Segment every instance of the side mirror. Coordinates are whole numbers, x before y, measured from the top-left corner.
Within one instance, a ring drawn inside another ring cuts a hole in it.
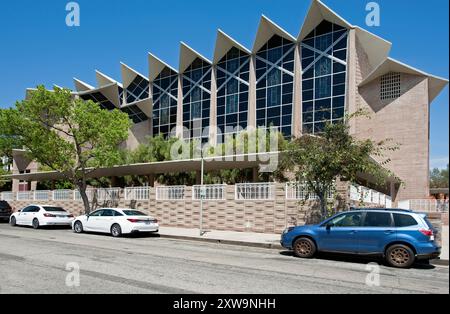
[[[332,226],[333,228],[333,224],[332,223],[328,223],[326,226],[326,230],[330,230],[331,228]]]

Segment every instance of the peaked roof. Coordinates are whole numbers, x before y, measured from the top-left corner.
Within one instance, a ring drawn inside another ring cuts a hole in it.
[[[255,54],[273,35],[276,35],[296,43],[296,39],[290,34],[282,28],[268,18],[264,15],[262,15],[259,24],[257,33],[252,50]]]
[[[352,25],[333,11],[319,0],[313,0],[306,17],[302,26],[297,40],[300,41],[302,40],[321,23],[322,20],[326,20],[330,22],[338,25],[348,29],[353,28],[353,25]]]
[[[94,87],[76,78],[73,78],[76,91],[78,92],[82,92],[91,90],[95,89]]]
[[[392,43],[368,31],[357,26],[355,26],[355,30],[356,36],[360,43],[363,47],[368,57],[368,60],[372,68],[372,69],[376,67],[381,63],[388,58],[392,45]]]
[[[448,83],[448,80],[440,77],[434,76],[407,65],[396,60],[391,58],[388,58],[371,72],[359,85],[359,87],[364,86],[378,78],[390,72],[395,72],[404,73],[421,76],[427,77],[429,80],[428,88],[429,98],[429,103],[431,103]]]
[[[221,30],[219,29],[217,32],[217,36],[214,54],[213,61],[214,64],[218,63],[227,53],[231,48],[235,47],[242,51],[243,51],[248,54],[251,54],[251,51],[232,38]]]
[[[82,91],[78,92],[78,95],[83,95],[96,93],[96,92],[100,93],[107,98],[110,102],[114,104],[115,107],[119,108],[120,106],[118,86],[118,85],[117,81],[112,83],[108,84],[94,89],[81,92]]]
[[[150,52],[148,56],[149,66],[149,81],[152,82],[156,79],[163,69],[166,67],[170,69],[176,73],[178,73],[178,71],[151,53]]]
[[[183,42],[181,42],[180,45],[180,55],[179,68],[179,72],[182,73],[186,70],[197,57],[210,64],[212,64],[212,62],[208,59],[193,49]]]
[[[125,88],[129,86],[138,75],[146,80],[148,80],[145,76],[141,74],[137,71],[133,69],[127,65],[125,63],[121,62],[121,69],[122,79],[122,83]]]
[[[115,80],[108,76],[97,70],[96,69],[96,74],[97,86],[100,87],[111,84],[111,83],[115,83],[119,86],[122,87],[122,84],[121,84]]]

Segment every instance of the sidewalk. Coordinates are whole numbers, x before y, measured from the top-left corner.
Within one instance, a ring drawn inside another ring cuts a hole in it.
[[[223,231],[212,230],[207,232],[202,236],[200,236],[199,229],[193,229],[170,227],[160,227],[160,236],[166,238],[173,238],[178,239],[202,241],[225,244],[229,244],[245,246],[266,248],[279,249],[283,249],[279,243],[281,236],[280,234],[275,234],[253,233],[245,232]]]

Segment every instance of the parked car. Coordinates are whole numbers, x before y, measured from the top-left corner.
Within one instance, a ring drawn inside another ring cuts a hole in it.
[[[4,201],[0,201],[0,220],[2,220],[8,222],[12,213],[12,209],[8,202]]]
[[[435,231],[425,214],[399,209],[358,209],[340,213],[328,219],[317,225],[310,225],[287,228],[282,235],[281,243],[283,247],[293,250],[295,255],[302,258],[311,258],[318,252],[332,252],[369,255],[382,255],[390,266],[401,268],[408,268],[417,260],[429,260],[439,257],[441,248],[435,242]]]
[[[35,229],[44,226],[54,226],[58,225],[63,226],[65,225],[70,226],[74,218],[74,216],[63,209],[64,208],[48,205],[30,205],[26,207],[11,215],[10,220],[10,225],[14,226],[21,225],[27,226],[31,226]]]
[[[157,220],[140,211],[134,209],[102,208],[104,209],[99,209],[87,215],[83,215],[74,219],[72,226],[75,233],[90,232],[110,233],[114,237],[119,237],[124,234],[128,234],[141,232],[146,233],[157,233],[159,230],[159,225]]]

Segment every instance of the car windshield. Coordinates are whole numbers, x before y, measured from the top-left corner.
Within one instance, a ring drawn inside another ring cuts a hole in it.
[[[63,208],[59,207],[52,207],[46,206],[44,207],[43,207],[45,211],[50,212],[65,212],[65,210]]]
[[[128,216],[148,216],[144,213],[139,211],[133,210],[123,210],[123,213]]]

